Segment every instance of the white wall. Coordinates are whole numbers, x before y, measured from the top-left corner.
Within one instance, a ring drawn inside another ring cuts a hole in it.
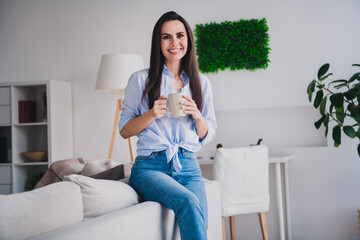
[[[208,75],[213,85],[216,110],[240,109],[245,110],[295,107],[307,105],[306,86],[316,75],[318,69],[324,62],[330,62],[335,78],[348,78],[354,72],[350,66],[354,63],[360,63],[360,27],[360,0],[329,1],[243,0],[204,1],[128,0],[124,1],[114,0],[0,0],[0,82],[37,80],[50,78],[72,82],[73,90],[74,142],[75,155],[94,158],[107,156],[117,96],[94,92],[94,87],[101,54],[127,52],[141,54],[148,60],[152,28],[161,14],[168,10],[175,10],[186,18],[193,28],[196,23],[266,17],[270,30],[271,62],[268,69],[253,72],[245,71],[226,71]],[[327,147],[296,147],[275,149],[282,152],[295,154],[297,158],[290,166],[291,207],[293,239],[357,239],[357,226],[356,209],[360,208],[359,176],[360,160],[356,154],[355,143],[344,137],[342,147],[334,150],[331,139]],[[237,235],[239,239],[261,239],[256,215],[238,216]],[[278,239],[277,213],[274,200],[268,214],[270,239]],[[129,157],[126,141],[117,137],[114,158],[127,161]],[[218,131],[218,136],[232,129],[236,130],[236,126],[225,125],[226,129]],[[264,118],[263,124],[272,127],[275,123]],[[289,121],[285,129],[298,127]],[[271,189],[275,185],[271,179]]]

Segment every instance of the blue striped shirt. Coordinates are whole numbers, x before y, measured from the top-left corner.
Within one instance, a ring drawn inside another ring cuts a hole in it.
[[[196,130],[195,122],[190,115],[180,118],[173,118],[169,112],[169,110],[163,118],[157,119],[137,135],[138,139],[137,144],[137,155],[149,155],[153,152],[166,150],[166,154],[168,163],[172,160],[172,165],[176,172],[181,172],[181,166],[177,154],[179,147],[183,148],[189,151],[196,152],[200,150],[201,146],[209,142],[215,137],[215,133],[217,126],[213,104],[212,88],[210,82],[204,75],[200,74],[200,78],[203,97],[203,103],[202,114],[208,125],[208,132],[204,139],[200,140]],[[150,110],[147,97],[142,103],[142,96],[148,76],[148,69],[144,69],[136,72],[131,75],[125,90],[125,97],[123,101],[123,107],[120,120],[118,126],[120,131],[130,119],[138,117]],[[167,96],[172,93],[172,84],[173,78],[171,73],[168,68],[164,65],[162,76],[161,90],[160,95]],[[180,76],[183,82],[184,87],[181,89],[181,93],[185,93],[188,96],[192,96],[189,83],[189,78],[183,71]]]

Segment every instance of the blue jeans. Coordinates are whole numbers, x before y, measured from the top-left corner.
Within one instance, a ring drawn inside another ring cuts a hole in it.
[[[142,200],[147,201],[155,201],[160,203],[173,210],[177,219],[182,240],[207,240],[207,204],[205,188],[198,162],[194,153],[181,148],[178,150],[178,156],[183,170],[178,174],[172,168],[172,164],[167,162],[165,151],[155,152],[148,156],[138,156],[132,168],[129,183],[136,191]]]

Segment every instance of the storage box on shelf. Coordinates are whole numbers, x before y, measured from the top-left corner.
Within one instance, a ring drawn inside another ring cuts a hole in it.
[[[5,194],[21,192],[25,190],[26,182],[41,172],[45,172],[50,164],[55,161],[73,157],[72,130],[72,108],[71,85],[67,82],[52,80],[47,80],[43,81],[37,81],[6,83],[0,83],[0,106],[7,106],[9,110],[8,115],[9,122],[0,122],[0,143],[7,142],[6,146],[0,146],[0,174],[5,177],[0,177],[0,194]],[[44,151],[47,156],[42,156],[41,161],[33,161],[23,153],[33,151]],[[7,154],[7,160],[3,160],[1,156]],[[30,103],[27,106],[23,103]]]
[[[11,121],[10,116],[11,116],[10,111],[10,88],[8,87],[0,87],[0,126],[3,126],[10,125]]]

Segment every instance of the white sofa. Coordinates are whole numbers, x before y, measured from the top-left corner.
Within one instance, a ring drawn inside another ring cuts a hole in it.
[[[116,181],[92,179],[82,176],[69,178],[65,181],[53,184],[28,192],[9,195],[0,195],[0,239],[31,239],[35,240],[46,239],[72,239],[110,239],[141,240],[180,239],[178,227],[173,212],[157,202],[138,202],[137,195],[132,193],[133,189],[127,184]],[[208,240],[221,240],[221,224],[220,191],[218,182],[205,180],[208,201],[209,216]]]

